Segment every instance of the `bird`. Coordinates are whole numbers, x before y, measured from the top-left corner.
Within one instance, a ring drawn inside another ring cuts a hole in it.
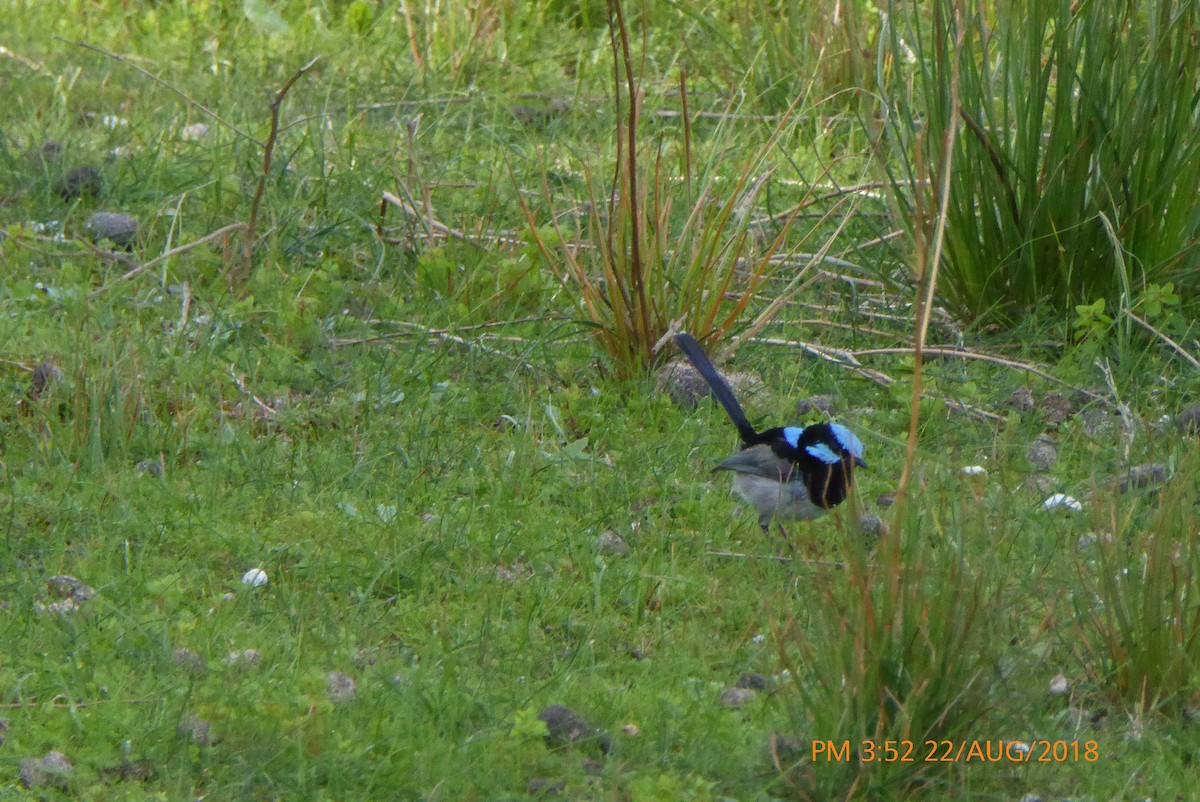
[[[774,427],[760,432],[750,423],[729,385],[716,370],[697,341],[687,332],[675,334],[675,342],[707,383],[737,429],[743,445],[742,450],[719,463],[713,470],[732,472],[734,490],[758,512],[760,525],[766,533],[774,519],[812,520],[821,517],[845,500],[852,483],[855,467],[867,468],[862,441],[845,425],[833,422],[821,422],[803,426]]]

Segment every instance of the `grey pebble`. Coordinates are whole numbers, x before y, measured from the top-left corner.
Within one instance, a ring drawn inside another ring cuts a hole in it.
[[[139,475],[145,475],[157,478],[163,478],[165,471],[165,466],[163,457],[160,453],[158,457],[142,460],[135,464],[135,469]]]
[[[1088,549],[1101,544],[1107,545],[1112,543],[1113,539],[1111,534],[1098,534],[1093,532],[1089,532],[1079,537],[1076,542],[1076,548],[1081,551]]]
[[[532,796],[547,796],[559,794],[565,790],[566,784],[564,781],[545,778],[533,778],[529,780],[527,787],[527,793]]]
[[[811,755],[810,743],[799,736],[776,732],[769,735],[767,743],[767,750],[773,762],[795,763]]]
[[[885,537],[889,531],[889,525],[879,516],[872,513],[864,513],[859,520],[859,525],[861,532],[865,535],[876,537]]]
[[[596,743],[606,755],[611,748],[611,738],[608,733],[592,726],[573,710],[561,705],[550,705],[540,710],[537,717],[547,725],[546,741],[552,748],[562,748],[572,746],[578,743]]]
[[[119,246],[129,246],[135,241],[140,229],[140,224],[137,219],[129,215],[121,213],[98,211],[89,216],[85,224],[86,228],[94,240],[98,241],[106,239]]]
[[[61,156],[63,152],[63,146],[57,141],[52,139],[48,139],[43,142],[39,148],[31,150],[29,154],[33,159],[43,161],[48,164],[57,161]]]
[[[609,531],[605,531],[600,534],[596,542],[596,549],[602,554],[619,557],[629,556],[630,549],[623,539],[613,532]]]
[[[43,787],[52,785],[61,789],[65,789],[73,772],[73,766],[67,757],[61,752],[54,750],[49,752],[41,759],[29,757],[20,760],[20,782],[27,789]]]
[[[44,361],[37,364],[34,368],[30,380],[30,396],[36,399],[45,389],[62,380],[62,372],[53,362]]]
[[[728,688],[721,696],[720,701],[721,706],[730,709],[737,709],[747,704],[755,699],[758,693],[755,689],[739,687]]]
[[[823,395],[816,395],[806,399],[800,399],[797,403],[796,407],[798,415],[805,416],[816,410],[827,415],[832,415],[834,408],[834,400],[831,396]]]
[[[660,370],[657,380],[657,384],[661,390],[665,391],[676,405],[685,409],[696,408],[704,398],[713,398],[711,389],[706,381],[692,365],[684,360],[670,363]],[[742,398],[759,390],[762,384],[760,379],[753,373],[717,371],[726,381],[737,397]]]
[[[1054,439],[1049,435],[1044,433],[1039,435],[1028,446],[1026,452],[1027,459],[1033,468],[1039,472],[1047,472],[1053,465],[1057,459],[1057,449]]]
[[[189,673],[196,674],[201,673],[204,669],[204,662],[201,656],[193,650],[186,648],[178,648],[172,651],[172,662],[175,666],[184,670]]]
[[[189,125],[181,129],[179,138],[183,141],[197,141],[206,137],[209,132],[209,126],[202,122]]]
[[[243,666],[256,667],[260,665],[262,660],[261,651],[254,649],[248,649],[244,650],[236,650],[229,653],[225,659],[225,664],[232,666]]]
[[[1011,395],[1008,402],[1011,407],[1023,412],[1028,412],[1034,410],[1036,405],[1030,388],[1022,387],[1015,390]]]
[[[201,746],[211,746],[215,741],[211,723],[195,716],[188,716],[179,722],[177,726],[177,733],[181,739],[188,740]]]
[[[46,580],[49,591],[60,599],[69,599],[77,603],[89,600],[95,596],[96,592],[84,582],[70,575],[58,575],[50,577]]]
[[[1118,492],[1123,493],[1161,483],[1166,477],[1166,466],[1156,463],[1147,463],[1131,467],[1117,482]]]
[[[1200,401],[1190,405],[1179,414],[1178,419],[1178,423],[1182,432],[1189,435],[1200,435]]]
[[[1119,419],[1104,409],[1095,406],[1085,409],[1080,416],[1081,428],[1085,435],[1093,439],[1110,437],[1114,435],[1118,427]]]
[[[1042,400],[1042,407],[1044,411],[1044,418],[1046,422],[1052,425],[1063,423],[1075,413],[1076,405],[1071,399],[1061,393],[1051,392],[1045,394]]]
[[[760,674],[751,672],[747,672],[740,675],[734,687],[759,691],[766,691],[768,684],[766,677]]]
[[[103,184],[100,172],[95,168],[90,166],[83,166],[70,170],[55,187],[56,192],[65,201],[69,202],[85,196],[92,197],[99,195],[103,188]]]
[[[352,701],[357,696],[357,688],[355,680],[345,673],[338,671],[332,671],[327,674],[328,691],[331,701],[336,704]]]

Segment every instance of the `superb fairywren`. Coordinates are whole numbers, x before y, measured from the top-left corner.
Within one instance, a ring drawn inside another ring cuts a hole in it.
[[[733,471],[733,485],[738,494],[758,511],[760,525],[767,531],[774,517],[808,520],[822,516],[846,498],[856,466],[865,467],[862,442],[843,424],[823,422],[806,426],[776,427],[759,432],[750,423],[728,384],[715,369],[696,340],[685,332],[674,336],[677,344],[708,384],[714,396],[723,407],[738,430],[743,443],[743,450],[719,463],[714,470]]]

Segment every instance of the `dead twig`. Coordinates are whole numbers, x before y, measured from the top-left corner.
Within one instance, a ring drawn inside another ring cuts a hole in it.
[[[282,103],[286,95],[297,81],[313,68],[321,57],[317,56],[296,71],[274,95],[270,104],[271,121],[267,141],[262,143],[263,153],[262,166],[255,192],[252,198],[250,211],[247,220],[243,250],[242,278],[248,278],[251,272],[253,253],[255,242],[258,215],[266,183],[269,176],[272,158],[279,131],[279,119]]]
[[[277,410],[264,402],[256,395],[248,389],[243,378],[237,374],[232,364],[229,364],[229,370],[230,374],[239,390],[248,397],[269,417],[274,418],[277,414]]]
[[[802,341],[771,338],[754,338],[753,342],[776,346],[800,349],[817,357],[845,368],[871,381],[881,387],[887,387],[894,383],[894,379],[884,373],[863,367],[851,353],[828,347]]]
[[[85,239],[70,240],[82,244],[87,250],[83,252],[66,253],[56,252],[33,246],[31,242],[54,244],[62,244],[67,240],[43,235],[32,235],[24,232],[14,233],[5,228],[0,228],[0,234],[12,238],[13,242],[18,243],[25,249],[33,253],[56,259],[68,259],[95,256],[103,260],[131,266],[137,263],[129,255],[100,248]]]
[[[956,357],[987,362],[1030,373],[1053,383],[1059,384],[1100,403],[1108,404],[1109,400],[1102,395],[1071,384],[1027,363],[957,348],[930,346],[926,346],[921,350],[926,356]],[[857,350],[849,353],[856,358],[877,355],[914,355],[914,348],[883,348]]]
[[[884,373],[864,367],[859,363],[856,354],[863,352],[850,352],[806,342],[771,338],[755,338],[753,342],[799,349],[844,368],[871,381],[883,389],[894,383],[895,379]],[[985,422],[1004,422],[1004,417],[954,398],[939,395],[935,397],[944,402],[949,409]],[[911,349],[876,349],[880,350],[893,350],[904,353],[911,353]],[[936,398],[923,393],[921,398]]]
[[[103,704],[147,704],[160,701],[160,698],[121,699],[115,698],[86,701],[71,700],[67,701],[59,701],[68,698],[63,695],[59,695],[46,702],[40,702],[35,700],[7,703],[0,703],[0,709],[31,709],[46,708],[67,710],[91,707]]]
[[[31,373],[35,371],[36,366],[18,361],[0,358],[0,365],[10,366],[18,369],[26,373]]]
[[[417,40],[417,27],[414,20],[414,16],[407,0],[401,0],[401,7],[405,20],[408,33],[409,43],[411,54],[415,63],[418,68],[423,69],[424,65],[424,60],[421,48]]]
[[[963,401],[945,396],[937,396],[951,410],[985,422],[1002,423],[1006,421],[1005,417],[967,403]],[[931,398],[928,394],[923,393],[922,398]]]
[[[408,202],[389,192],[385,191],[381,195],[381,223],[376,229],[382,240],[382,222],[383,212],[389,204],[395,206],[424,225],[429,236],[435,231],[447,236],[460,240],[485,252],[489,250],[486,245],[462,232],[445,225],[431,216],[423,215],[412,203]],[[403,190],[407,193],[407,189]]]
[[[1168,336],[1138,316],[1127,310],[1124,314],[1165,343],[1194,367],[1200,371],[1200,361],[1194,357]]]
[[[480,342],[461,337],[445,329],[434,329],[419,324],[393,320],[392,325],[401,326],[411,330],[411,332],[425,335],[432,341],[450,342],[511,361],[530,372],[536,372],[536,366],[502,350],[491,347]],[[336,347],[366,344],[394,339],[404,336],[407,332],[398,332],[370,337],[345,340],[333,340],[331,344]]]
[[[791,558],[780,555],[754,554],[742,553],[725,550],[710,549],[705,552],[705,556],[713,556],[739,559],[762,560],[767,560],[785,564],[795,564],[819,567],[828,567],[841,569],[845,567],[842,562],[820,560]]]
[[[33,71],[43,75],[51,75],[44,68],[41,63],[13,51],[0,44],[0,54],[14,60]]]
[[[102,249],[86,239],[77,240],[85,246],[91,254],[80,254],[83,255],[94,255],[106,261],[112,262],[124,265],[131,268],[136,266],[136,261],[129,255],[113,251]]]
[[[183,332],[187,326],[192,300],[189,282],[183,281],[181,288],[181,310],[180,319],[176,329],[177,332]]]
[[[236,223],[224,227],[189,243],[176,247],[145,263],[135,267],[119,277],[118,281],[126,281],[160,264],[164,261],[242,229],[246,227],[246,223]],[[96,289],[89,293],[88,297],[89,301],[112,288],[113,284],[107,284]]]
[[[570,321],[576,319],[568,316],[529,315],[525,317],[507,320],[489,321],[482,323],[439,329],[430,329],[429,331],[440,333],[458,333],[470,331],[476,331],[539,322],[544,323]],[[403,326],[408,325],[409,321],[403,321],[379,319],[369,319],[362,322],[372,325],[390,325]],[[402,336],[408,336],[411,332],[405,332],[395,333]]]
[[[1096,364],[1103,376],[1112,396],[1113,402],[1122,420],[1122,465],[1128,465],[1131,449],[1136,432],[1136,423],[1133,415],[1127,404],[1122,403],[1115,379],[1112,373],[1110,362],[1106,359],[1096,359]]]
[[[856,244],[845,252],[858,251],[884,244],[896,238],[904,236],[905,232],[902,230],[897,230],[868,241]]]

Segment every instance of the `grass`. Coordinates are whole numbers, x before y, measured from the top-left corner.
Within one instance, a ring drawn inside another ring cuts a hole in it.
[[[644,373],[618,383],[596,370],[592,321],[579,319],[577,292],[546,269],[517,194],[538,214],[588,209],[587,161],[613,164],[610,61],[602,8],[499,8],[438,21],[429,7],[362,4],[253,4],[81,5],[67,14],[10,2],[1,44],[12,121],[0,136],[0,565],[0,797],[19,799],[526,799],[533,779],[562,784],[565,799],[613,799],[1188,798],[1187,767],[1197,759],[1195,615],[1195,443],[1159,421],[1196,397],[1196,372],[1160,339],[1090,333],[1079,348],[1061,344],[1070,321],[1030,319],[1014,330],[958,330],[970,347],[1004,360],[1036,363],[1102,401],[994,362],[925,356],[917,458],[904,504],[880,507],[904,464],[912,358],[864,351],[906,345],[913,327],[905,298],[878,289],[903,283],[896,242],[869,243],[897,225],[871,191],[833,192],[873,176],[862,133],[796,124],[779,137],[750,217],[767,227],[806,195],[831,199],[796,218],[824,244],[823,276],[794,292],[761,335],[846,350],[893,382],[887,387],[802,349],[749,338],[732,364],[763,379],[744,401],[755,421],[803,420],[795,401],[823,395],[868,444],[855,498],[827,520],[790,527],[802,559],[788,563],[708,470],[737,444],[719,408],[678,409]],[[727,192],[775,134],[780,89],[745,81],[727,46],[746,31],[700,8],[647,6],[645,130],[678,136],[675,64],[687,61],[695,157]],[[869,763],[861,739],[1095,742],[1098,758],[1008,764]],[[125,280],[127,270],[247,217],[261,166],[266,135],[271,95],[316,54],[322,59],[288,94],[248,276],[239,276],[243,243],[234,235],[171,257]],[[563,703],[612,736],[612,748],[547,746],[539,710]],[[84,221],[97,208],[138,216],[142,237],[130,252],[84,242]],[[76,767],[65,787],[21,787],[21,761],[62,751]],[[1115,494],[1102,489],[1130,465],[1151,461],[1167,466],[1168,485]],[[47,579],[74,575],[97,593],[64,615],[43,609],[61,599]],[[83,164],[101,173],[101,193],[63,200],[56,185]],[[1053,433],[1060,457],[1047,475],[1032,470],[1024,447],[1042,431]],[[763,675],[767,688],[737,710],[719,701],[744,672]],[[856,524],[860,509],[882,515],[892,535],[874,542]],[[116,52],[167,82],[55,38],[54,34]],[[1082,514],[1040,508],[1053,491],[1080,498]],[[749,316],[762,314],[787,276],[745,301]],[[814,759],[813,743],[857,744],[838,761]],[[354,679],[355,698],[336,702],[331,671]],[[954,345],[955,329],[935,315],[930,341]],[[35,392],[32,369],[49,361],[60,375]],[[746,87],[739,116],[726,116],[729,86]],[[1112,394],[1130,407],[1134,428],[1122,435]],[[852,197],[856,213],[834,223],[820,218]],[[605,532],[625,540],[626,556],[598,545]],[[380,210],[385,190],[417,211]],[[182,127],[207,121],[208,136],[185,141]],[[1032,410],[1009,405],[1017,389],[1033,392]],[[240,581],[254,567],[270,578],[256,589]],[[995,415],[982,420],[953,410],[955,401]],[[1069,681],[1066,694],[1048,693],[1057,673]],[[1177,344],[1196,352],[1184,322]],[[410,42],[405,12],[423,34]],[[227,659],[254,648],[259,661]]]
[[[961,316],[1011,321],[1041,305],[1087,304],[1103,298],[1112,306],[1134,305],[1143,292],[1168,283],[1194,286],[1199,225],[1191,198],[1200,180],[1200,150],[1188,134],[1194,118],[1195,51],[1190,42],[1198,24],[1192,7],[1164,1],[1127,9],[1115,17],[1096,3],[1047,3],[1023,16],[986,3],[935,2],[894,8],[881,39],[881,83],[889,84],[878,108],[898,205],[913,228],[922,224],[917,189],[925,179],[940,187],[944,172],[937,157],[945,129],[959,125],[950,195],[943,297]],[[956,82],[960,108],[950,105],[952,73]]]

